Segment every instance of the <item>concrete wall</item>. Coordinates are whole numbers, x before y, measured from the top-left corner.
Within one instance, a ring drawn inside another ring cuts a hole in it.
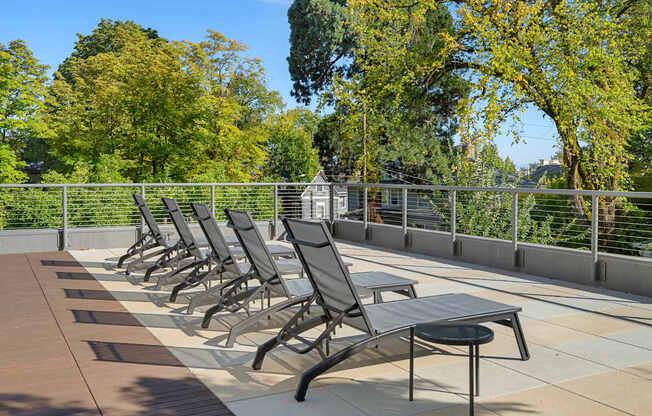
[[[458,234],[454,253],[450,234],[445,232],[408,228],[405,244],[402,227],[398,226],[369,223],[366,234],[362,221],[337,220],[333,227],[335,237],[339,239],[444,258],[521,272],[577,283],[608,288],[614,290],[652,297],[652,259],[600,253],[597,267],[593,264],[590,251],[519,243],[516,264],[510,241]],[[138,235],[138,227],[107,227],[103,228],[73,228],[68,230],[68,249],[113,248],[127,247],[134,243]],[[34,230],[0,230],[0,254],[51,251],[62,249],[62,231],[55,229],[38,229]],[[273,228],[268,220],[255,223],[264,239],[271,241]],[[161,225],[161,231],[173,237],[177,234],[170,224]],[[198,224],[190,224],[194,236],[200,237],[202,233]],[[219,225],[225,235],[233,235],[233,231],[223,223]],[[276,237],[283,235],[283,226],[279,220]]]
[[[599,260],[602,280],[601,285],[610,289],[652,297],[652,259],[617,255],[613,254],[599,254]]]
[[[333,234],[338,238],[350,241],[357,242],[365,242],[365,233],[363,223],[358,221],[342,220],[337,220],[334,224],[334,230]]]
[[[595,280],[594,267],[592,263],[591,252],[584,250],[566,248],[560,248],[523,243],[519,243],[519,252],[521,265],[520,270],[527,273],[583,284],[592,285],[596,283]]]
[[[408,247],[410,251],[426,255],[445,258],[453,258],[453,252],[451,242],[451,234],[446,232],[418,229],[412,229],[408,228]]]
[[[611,289],[623,292],[652,297],[652,259],[600,253],[597,266],[593,264],[591,253],[585,250],[553,247],[519,242],[517,253],[512,252],[512,241],[456,234],[456,247],[454,252],[450,233],[412,228],[407,229],[407,244],[403,245],[403,232],[401,227],[389,225],[369,223],[366,237],[363,223],[359,221],[337,220],[334,225],[334,236],[338,239],[428,255],[541,276],[565,281]]]
[[[135,242],[139,235],[138,227],[132,226],[124,227],[104,227],[72,228],[68,229],[68,239],[66,249],[88,249],[125,248],[130,246]],[[63,242],[62,229],[35,229],[33,230],[0,230],[0,254],[54,251],[63,249]],[[272,226],[268,220],[255,223],[264,239],[268,240],[272,239]],[[173,238],[177,238],[175,228],[170,224],[160,225],[161,232]],[[203,234],[198,224],[194,223],[189,226],[195,237],[202,238]],[[225,236],[233,235],[233,231],[224,223],[220,223],[220,228]],[[283,226],[279,221],[280,232]]]
[[[512,268],[514,264],[514,254],[511,241],[480,237],[458,234],[456,238],[457,240],[457,259],[471,263],[506,269]]]
[[[61,243],[61,239],[60,230],[54,229],[36,229],[34,230],[4,230],[0,231],[0,254],[35,252],[54,251],[59,250]]]

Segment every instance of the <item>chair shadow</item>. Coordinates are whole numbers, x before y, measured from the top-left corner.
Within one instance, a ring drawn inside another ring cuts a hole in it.
[[[99,410],[95,407],[90,408],[77,401],[70,401],[63,403],[56,402],[50,397],[37,396],[29,394],[14,394],[0,393],[0,414],[3,415],[66,415],[75,416],[100,415]]]

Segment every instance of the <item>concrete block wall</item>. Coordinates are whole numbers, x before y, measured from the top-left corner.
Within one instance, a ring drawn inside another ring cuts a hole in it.
[[[532,244],[519,242],[517,253],[513,252],[511,241],[457,234],[454,250],[451,234],[447,232],[408,228],[404,245],[403,228],[390,225],[369,223],[366,234],[362,221],[337,220],[334,225],[334,237],[343,240],[455,260],[512,271],[516,271],[585,285],[601,287],[638,295],[652,297],[652,259],[601,253],[598,257],[597,271],[589,251]]]

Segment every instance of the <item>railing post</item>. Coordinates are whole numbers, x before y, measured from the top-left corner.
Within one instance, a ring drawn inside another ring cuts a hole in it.
[[[457,256],[456,244],[457,246],[456,235],[456,190],[451,190],[449,195],[451,207],[450,217],[451,247],[452,256]]]
[[[598,195],[594,194],[592,197],[592,208],[591,231],[591,244],[592,266],[592,275],[595,280],[600,280],[598,257],[599,233],[599,204]]]
[[[329,216],[330,232],[332,236],[334,230],[335,210],[335,198],[334,194],[335,190],[334,185],[332,182],[329,186]]]
[[[367,203],[368,195],[368,189],[365,185],[363,188],[363,230],[364,232],[363,241],[367,240],[368,220],[368,201]]]
[[[511,217],[512,225],[512,241],[513,263],[514,268],[519,266],[518,255],[518,192],[514,192],[512,196],[512,219]]]
[[[215,184],[212,184],[211,187],[211,212],[214,219],[215,217],[215,212],[216,208],[215,201],[215,193],[216,189]]]
[[[273,191],[273,239],[275,239],[277,235],[278,229],[278,184],[274,184]]]
[[[67,187],[65,184],[62,189],[62,250],[66,250],[68,246],[68,214]]]
[[[403,247],[409,247],[408,240],[407,224],[408,220],[408,188],[403,186],[402,193],[402,221],[403,243]]]

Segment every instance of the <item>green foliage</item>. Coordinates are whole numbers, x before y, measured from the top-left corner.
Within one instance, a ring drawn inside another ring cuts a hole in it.
[[[27,138],[43,134],[46,129],[41,117],[42,101],[46,86],[47,79],[45,75],[48,67],[40,64],[23,40],[15,40],[6,45],[0,43],[0,144],[10,144],[15,151],[21,150]]]
[[[497,152],[495,145],[486,145],[481,148],[474,160],[467,159],[466,152],[449,147],[447,154],[439,151],[433,173],[430,178],[433,183],[440,185],[476,187],[492,187],[517,188],[521,178],[517,177],[510,181],[498,183],[504,164]],[[511,240],[512,236],[512,194],[504,192],[468,192],[458,191],[456,208],[458,232],[478,236]],[[553,244],[559,242],[560,236],[552,232],[553,216],[537,217],[535,208],[536,202],[535,197],[531,194],[519,199],[518,224],[519,240],[543,244]],[[447,194],[437,193],[433,199],[432,206],[442,220],[445,227],[450,228],[450,207],[446,206],[444,210],[436,201],[447,200]]]
[[[77,61],[87,59],[102,53],[113,53],[118,52],[124,48],[126,37],[118,35],[120,33],[143,34],[147,39],[155,39],[159,38],[157,31],[150,28],[146,29],[132,21],[122,21],[102,18],[99,24],[89,35],[77,34],[78,39],[70,56],[65,59],[59,66],[57,72],[59,78],[63,78],[66,82],[70,84],[74,83],[74,76],[75,66]]]
[[[633,25],[633,21],[622,17],[622,9],[638,2],[604,2],[584,1],[526,2],[469,0],[460,3],[460,36],[450,37],[448,49],[466,51],[463,64],[475,72],[473,93],[464,105],[461,132],[464,140],[489,139],[499,132],[504,121],[511,116],[517,119],[520,111],[533,104],[554,121],[563,145],[563,155],[567,184],[570,189],[622,189],[627,183],[626,168],[630,155],[627,149],[627,137],[641,125],[641,115],[646,108],[637,95],[635,85],[638,74],[629,63],[638,61],[645,48],[640,47],[652,34],[650,25]],[[578,198],[573,205],[577,215],[583,217],[589,215],[585,204]],[[607,204],[604,208],[613,211],[614,206]],[[517,141],[519,134],[513,131]]]
[[[116,162],[114,169],[118,175],[133,181],[182,181],[192,179],[246,181],[254,179],[259,173],[264,159],[265,121],[282,103],[277,93],[267,90],[261,61],[241,55],[247,47],[210,30],[205,41],[198,43],[166,41],[131,23],[103,21],[92,35],[81,37],[74,54],[65,63],[67,75],[58,76],[51,89],[49,119],[56,133],[50,143],[52,151],[67,166],[66,173],[80,162],[97,165],[109,154]],[[106,50],[107,42],[112,48]]]
[[[288,10],[288,19],[290,26],[290,55],[288,59],[290,75],[293,81],[292,95],[303,104],[309,104],[313,95],[329,89],[334,75],[347,78],[358,71],[353,60],[356,41],[356,34],[351,24],[351,15],[346,6],[346,0],[295,0]]]
[[[309,182],[319,169],[317,151],[313,147],[313,135],[317,127],[318,117],[307,109],[297,109],[285,112],[274,118],[269,127],[267,147],[268,158],[265,163],[265,173],[270,176],[276,175],[288,182]]]
[[[0,184],[5,183],[21,183],[27,181],[27,175],[20,169],[25,165],[16,156],[16,155],[9,145],[0,143]],[[11,205],[14,197],[12,190],[4,189],[0,189],[0,229],[4,228],[7,220],[7,207]]]
[[[27,175],[21,170],[25,165],[25,163],[19,160],[15,153],[9,145],[3,144],[0,143],[0,183],[24,183],[27,179]]]
[[[290,8],[291,41],[290,72],[294,82],[293,94],[308,103],[312,94],[318,94],[321,106],[333,108],[337,120],[331,119],[320,127],[321,156],[337,169],[366,171],[368,181],[379,181],[383,162],[399,162],[404,170],[423,176],[440,141],[452,137],[457,127],[455,115],[458,100],[467,95],[467,84],[452,66],[434,68],[431,63],[439,60],[444,44],[439,32],[454,31],[451,15],[445,6],[430,8],[421,16],[406,7],[388,7],[382,2],[296,0]],[[454,59],[449,53],[444,59]]]

